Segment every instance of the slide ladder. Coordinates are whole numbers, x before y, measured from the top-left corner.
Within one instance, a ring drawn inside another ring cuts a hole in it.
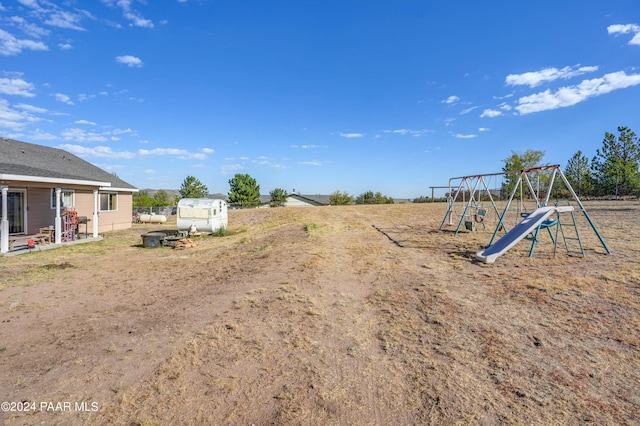
[[[566,251],[568,255],[577,255],[584,256],[584,250],[578,229],[574,212],[575,211],[571,210],[571,223],[561,223],[559,219],[558,226],[563,238],[564,243]],[[567,200],[566,205],[570,204]],[[566,235],[568,231],[570,235]],[[566,233],[565,228],[568,228]]]

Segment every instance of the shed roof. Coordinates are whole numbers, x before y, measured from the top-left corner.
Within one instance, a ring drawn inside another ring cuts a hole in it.
[[[91,182],[114,188],[136,190],[134,186],[94,165],[64,150],[4,138],[0,138],[0,176],[21,176],[45,180],[67,180],[83,182]]]

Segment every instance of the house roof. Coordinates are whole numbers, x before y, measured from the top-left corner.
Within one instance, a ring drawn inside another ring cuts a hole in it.
[[[303,195],[295,193],[286,194],[288,198],[289,197],[296,198],[313,205],[329,205],[329,195],[318,195],[320,194],[312,195]],[[271,201],[271,195],[260,195],[260,205],[269,204]]]
[[[74,183],[109,187],[123,190],[137,190],[134,186],[94,165],[64,150],[4,138],[0,138],[0,178],[18,180],[23,177],[27,180],[46,182]]]
[[[330,205],[329,199],[329,195],[318,195],[320,194],[312,195],[304,195],[293,193],[288,195],[289,197],[298,198],[304,201],[310,202],[310,204],[325,205]]]

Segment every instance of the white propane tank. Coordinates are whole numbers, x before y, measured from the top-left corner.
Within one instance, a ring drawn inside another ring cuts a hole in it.
[[[166,222],[167,219],[165,215],[147,214],[141,214],[139,218],[140,222],[143,223],[162,223]]]

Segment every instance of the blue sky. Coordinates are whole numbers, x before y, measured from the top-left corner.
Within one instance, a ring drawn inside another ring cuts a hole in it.
[[[430,195],[430,185],[446,185],[450,177],[500,171],[511,151],[546,150],[544,162],[563,165],[579,150],[592,159],[607,132],[617,133],[617,126],[627,126],[640,134],[640,5],[637,0],[496,1],[394,0],[272,0],[108,0],[76,1],[17,0],[0,2],[0,136],[65,149],[141,188],[178,189],[186,176],[194,175],[213,192],[227,193],[234,173],[248,173],[259,182],[263,195],[277,187],[309,194],[328,194],[338,189],[356,195],[371,189],[396,198]]]

